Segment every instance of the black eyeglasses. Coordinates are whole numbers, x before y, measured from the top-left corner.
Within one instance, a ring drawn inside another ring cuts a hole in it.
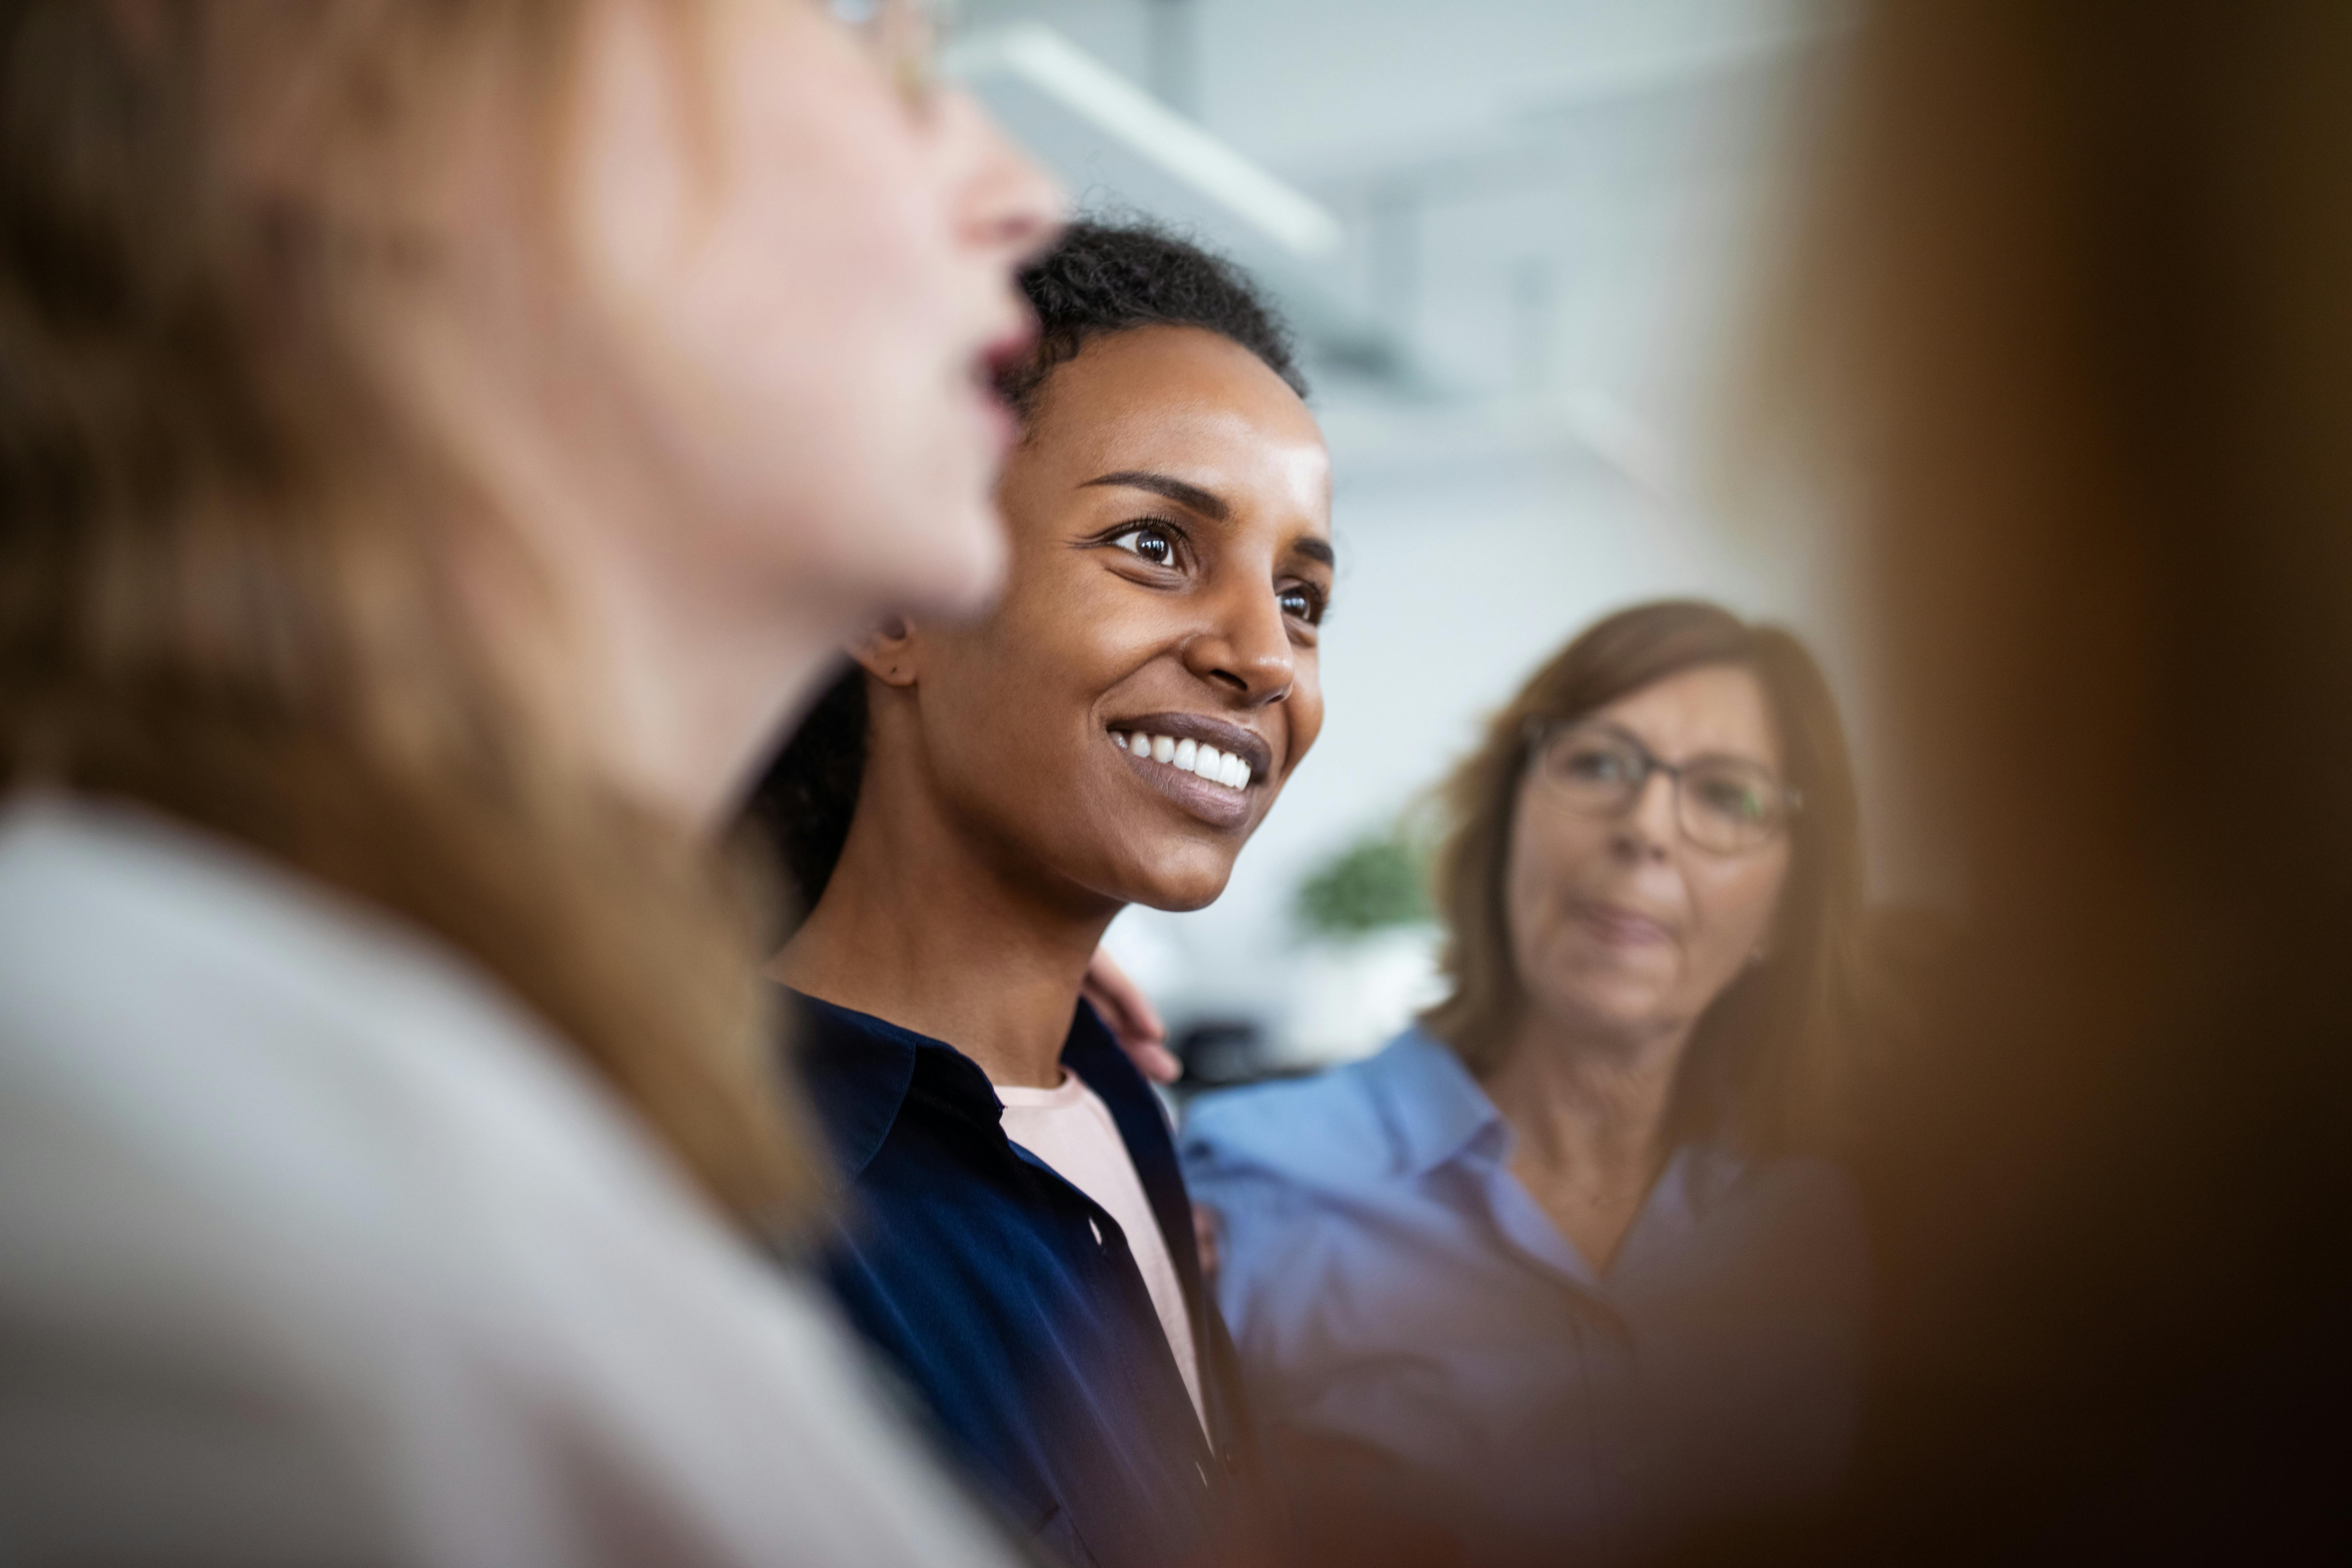
[[[1530,762],[1539,797],[1583,816],[1617,816],[1633,808],[1653,775],[1664,774],[1674,786],[1676,819],[1684,835],[1695,845],[1712,853],[1732,855],[1758,848],[1784,832],[1801,805],[1801,795],[1760,763],[1735,756],[1702,756],[1676,765],[1657,759],[1638,739],[1613,725],[1589,722],[1565,724],[1538,720],[1528,726]]]

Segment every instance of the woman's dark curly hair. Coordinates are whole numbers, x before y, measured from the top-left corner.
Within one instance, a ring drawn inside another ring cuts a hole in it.
[[[1033,426],[1054,373],[1096,339],[1149,326],[1187,326],[1216,332],[1251,352],[1303,398],[1307,393],[1286,324],[1241,268],[1150,224],[1087,222],[1071,224],[1055,246],[1022,272],[1019,282],[1040,323],[1040,338],[1033,355],[1001,376],[998,387],[1025,424]],[[796,907],[794,923],[819,899],[845,847],[861,784],[867,745],[867,695],[862,671],[852,666],[821,699],[753,791],[748,813],[777,844]]]
[[[1308,388],[1295,363],[1291,331],[1246,275],[1230,262],[1149,224],[1073,223],[1056,246],[1021,274],[1020,284],[1040,322],[1040,340],[1033,355],[1001,377],[998,386],[1024,420],[1032,421],[1052,373],[1097,338],[1153,325],[1191,326],[1220,334],[1253,353],[1303,398]]]

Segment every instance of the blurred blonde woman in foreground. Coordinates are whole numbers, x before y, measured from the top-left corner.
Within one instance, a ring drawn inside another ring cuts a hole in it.
[[[1664,602],[1628,608],[1588,628],[1535,673],[1453,775],[1437,883],[1453,994],[1374,1058],[1307,1080],[1211,1098],[1193,1109],[1182,1137],[1188,1180],[1221,1226],[1220,1296],[1283,1459],[1307,1488],[1300,1511],[1318,1561],[1608,1563],[1647,1557],[1709,1521],[1830,1494],[1850,1447],[1864,1335],[1864,1249],[1851,1184],[1822,1158],[1858,1021],[1862,875],[1854,790],[1835,705],[1812,658],[1793,637],[1703,603]]]
[[[766,1064],[751,922],[708,838],[842,637],[886,604],[970,605],[992,585],[1003,548],[989,492],[1013,425],[986,385],[1028,340],[1010,270],[1051,228],[1050,189],[957,96],[930,87],[911,8],[756,0],[483,0],[480,4],[18,0],[0,5],[0,1538],[12,1563],[927,1563],[992,1558],[983,1531],[875,1413],[841,1334],[733,1234],[789,1235],[811,1205],[811,1152]]]
[[[1861,1176],[1879,1263],[1874,1372],[1853,1486],[1832,1511],[1727,1537],[1705,1558],[1730,1562],[2342,1562],[2352,1556],[2347,1324],[2351,1324],[2352,992],[2344,980],[2352,915],[2352,5],[2323,0],[2221,7],[2177,0],[1884,0],[1863,9],[1804,258],[1805,286],[1759,388],[1778,448],[1818,460],[1857,516],[1896,768],[1963,900],[1968,932],[1921,992],[1931,1036],[1869,1105]]]

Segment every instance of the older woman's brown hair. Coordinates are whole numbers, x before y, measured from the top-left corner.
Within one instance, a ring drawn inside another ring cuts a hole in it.
[[[1750,670],[1764,689],[1783,754],[1783,779],[1801,799],[1790,828],[1792,854],[1771,953],[1718,997],[1696,1032],[1673,1113],[1680,1134],[1718,1140],[1747,1153],[1773,1153],[1833,1138],[1846,1059],[1859,1026],[1864,889],[1856,790],[1837,708],[1817,663],[1796,637],[1776,626],[1752,624],[1711,603],[1664,600],[1622,610],[1591,626],[1540,668],[1488,723],[1484,742],[1454,772],[1441,795],[1446,824],[1435,870],[1436,901],[1448,935],[1444,961],[1453,993],[1423,1018],[1480,1076],[1498,1066],[1527,1005],[1506,922],[1504,889],[1520,781],[1529,762],[1531,731],[1541,723],[1575,720],[1660,680],[1696,668],[1729,665]]]
[[[397,416],[378,384],[387,305],[436,267],[437,173],[485,151],[467,138],[494,121],[553,187],[584,0],[481,0],[478,3],[9,0],[0,6],[0,790],[50,788],[146,805],[243,843],[446,938],[539,1013],[650,1121],[715,1197],[746,1217],[792,1214],[814,1184],[771,1079],[751,937],[739,889],[687,826],[634,804],[524,716],[517,672],[470,627],[468,571],[521,570],[518,542],[432,433]]]

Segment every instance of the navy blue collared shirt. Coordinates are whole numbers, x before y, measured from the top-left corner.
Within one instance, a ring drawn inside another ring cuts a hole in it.
[[[851,1321],[926,1403],[953,1456],[1012,1521],[1063,1563],[1145,1568],[1225,1561],[1255,1512],[1252,1451],[1233,1347],[1201,1278],[1189,1204],[1169,1128],[1156,1098],[1087,1004],[1079,1003],[1061,1060],[1105,1101],[1132,1159],[1184,1289],[1200,1363],[1205,1432],[1126,1238],[1112,1215],[1003,1133],[1000,1101],[980,1067],[948,1045],[866,1015],[793,994],[802,1023],[797,1059],[850,1191],[849,1213],[822,1267]]]

